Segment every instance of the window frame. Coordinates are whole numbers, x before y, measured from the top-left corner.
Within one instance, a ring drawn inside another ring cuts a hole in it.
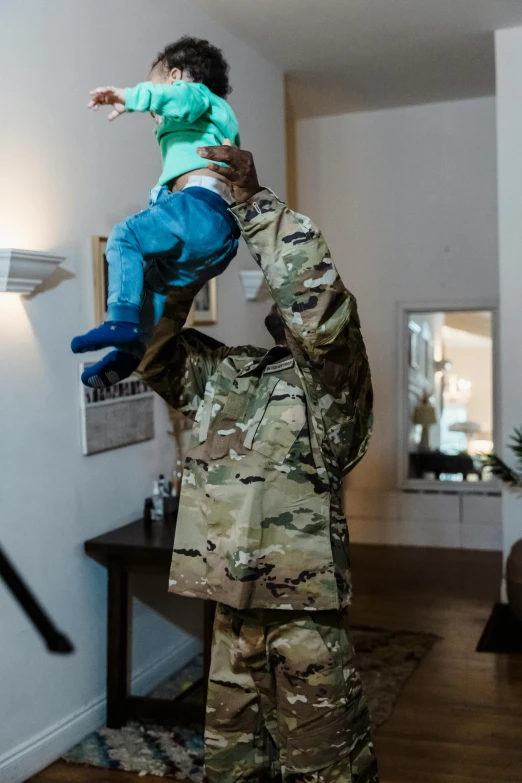
[[[493,400],[493,431],[492,436],[496,451],[500,449],[498,439],[501,433],[500,400],[499,325],[498,302],[489,299],[445,302],[399,302],[397,309],[397,349],[398,363],[397,367],[398,383],[398,428],[397,439],[399,451],[397,465],[397,486],[400,491],[428,491],[432,493],[471,494],[499,494],[500,488],[498,481],[494,479],[487,482],[465,482],[441,481],[410,478],[408,474],[408,429],[409,425],[408,382],[410,346],[410,334],[409,321],[413,313],[460,312],[487,311],[491,313],[492,336]]]

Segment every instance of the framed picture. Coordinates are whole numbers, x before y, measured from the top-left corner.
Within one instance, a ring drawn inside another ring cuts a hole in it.
[[[408,348],[408,355],[409,365],[412,369],[419,370],[421,365],[422,354],[421,337],[421,328],[414,322],[410,321],[408,328],[409,337]]]
[[[197,326],[217,325],[217,281],[214,277],[206,283],[195,298],[190,317],[190,325]]]
[[[96,325],[100,325],[106,320],[107,312],[108,288],[108,266],[106,258],[106,253],[107,237],[94,236],[93,239],[93,265],[95,314]]]
[[[92,455],[153,439],[155,435],[154,418],[154,393],[138,378],[132,376],[108,388],[89,388],[80,383],[81,399],[82,450],[84,455]],[[80,372],[90,365],[81,364]]]
[[[106,320],[107,314],[108,288],[108,266],[106,256],[107,237],[95,236],[93,240],[93,268],[95,312],[96,325],[100,325]],[[196,297],[187,324],[191,326],[208,326],[217,324],[217,280],[213,278],[205,284]]]

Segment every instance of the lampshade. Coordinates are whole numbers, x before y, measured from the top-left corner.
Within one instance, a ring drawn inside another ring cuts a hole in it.
[[[463,433],[469,436],[477,433],[481,431],[481,426],[475,422],[469,421],[463,422],[458,422],[450,426],[449,429],[452,432],[456,432]]]
[[[429,403],[417,405],[414,410],[413,421],[414,425],[421,425],[425,427],[429,427],[437,423],[435,408]]]
[[[5,249],[0,249],[0,292],[30,294],[49,277],[65,259],[45,252],[21,250],[9,248]]]
[[[444,359],[434,361],[434,368],[436,372],[442,372],[447,371],[452,369],[452,363],[450,360],[443,358]]]

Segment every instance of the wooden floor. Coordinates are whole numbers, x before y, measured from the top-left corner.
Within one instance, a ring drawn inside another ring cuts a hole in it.
[[[355,546],[353,550],[355,599],[352,622],[390,628],[432,632],[444,637],[423,662],[403,691],[392,716],[377,732],[375,739],[381,773],[381,783],[522,783],[522,658],[474,653],[474,649],[494,603],[498,599],[501,571],[500,554],[444,550]],[[58,762],[30,780],[35,783],[157,783],[158,779],[119,772],[75,767]]]

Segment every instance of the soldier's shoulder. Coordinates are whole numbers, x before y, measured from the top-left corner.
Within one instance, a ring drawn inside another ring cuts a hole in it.
[[[235,346],[230,348],[230,355],[234,357],[238,357],[255,360],[261,358],[266,355],[268,349],[250,345],[245,345],[243,346]]]
[[[211,350],[216,350],[223,347],[223,343],[220,341],[194,328],[190,327],[182,330],[183,339],[192,344],[199,343]]]

